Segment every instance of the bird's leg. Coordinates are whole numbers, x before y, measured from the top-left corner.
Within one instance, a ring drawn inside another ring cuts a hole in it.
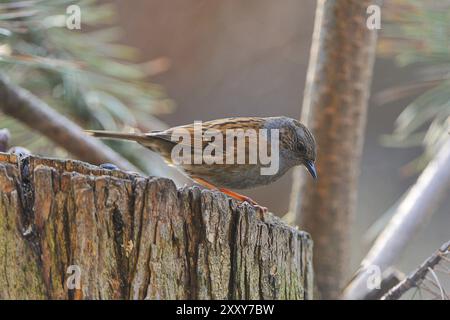
[[[192,177],[193,180],[204,187],[211,190],[220,190],[217,187],[212,184],[201,178],[196,177]]]
[[[267,212],[268,210],[267,208],[260,205],[255,201],[249,197],[235,192],[225,188],[219,188],[219,191],[223,192],[224,194],[228,195],[233,198],[243,202],[247,202],[250,204],[252,204],[255,208],[259,209],[263,212]]]
[[[242,195],[231,190],[224,188],[219,188],[218,190],[227,195],[228,195],[233,198],[240,201],[245,201],[253,205],[257,205],[257,203],[255,201],[248,197],[244,195]]]
[[[213,190],[217,190],[239,201],[243,202],[247,202],[257,208],[262,210],[263,212],[267,212],[268,209],[266,207],[260,206],[257,202],[250,198],[225,188],[219,188],[201,178],[195,177],[193,177],[193,180],[197,182],[199,184],[209,189]]]

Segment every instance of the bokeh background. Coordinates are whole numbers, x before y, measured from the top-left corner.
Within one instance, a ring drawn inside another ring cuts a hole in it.
[[[204,120],[232,116],[269,116],[284,115],[299,119],[310,47],[316,1],[310,0],[252,0],[240,1],[174,0],[170,1],[142,0],[127,1],[115,0],[119,10],[119,23],[124,29],[123,42],[140,49],[144,60],[166,58],[171,67],[151,80],[162,85],[176,104],[175,112],[161,117],[170,125],[177,125],[199,120]],[[403,194],[415,180],[418,174],[404,174],[401,168],[424,151],[420,148],[387,148],[380,143],[382,135],[392,133],[396,119],[407,104],[417,98],[418,93],[394,102],[380,105],[374,101],[376,94],[399,84],[405,84],[420,75],[418,66],[399,67],[391,58],[378,57],[375,63],[359,186],[358,206],[353,235],[352,270],[356,269],[369,247],[369,243],[362,241],[370,226],[382,216]],[[450,196],[417,235],[397,264],[401,271],[410,272],[450,237]],[[282,215],[288,210],[291,177],[289,173],[276,183],[250,191],[249,195],[261,203],[268,204],[273,212]]]
[[[15,82],[37,95],[53,108],[75,121],[83,128],[118,130],[128,130],[132,127],[147,130],[230,116],[279,116],[300,117],[316,4],[315,0],[169,0],[103,0],[99,1],[81,0],[83,30],[66,30],[64,21],[65,8],[74,1],[67,0],[24,1],[20,6],[14,1],[0,1],[0,11],[9,15],[0,15],[0,71],[8,74]],[[412,19],[407,34],[412,40],[407,46],[403,39],[395,39],[380,50],[375,62],[362,162],[359,180],[357,212],[352,238],[351,270],[355,271],[370,246],[370,229],[398,200],[415,181],[420,172],[410,162],[424,153],[424,147],[387,147],[384,136],[395,132],[397,118],[406,107],[430,87],[425,87],[397,99],[383,103],[380,98],[385,91],[444,72],[449,89],[450,59],[450,1],[384,0],[385,5],[397,4],[400,11],[390,13],[391,30],[393,20],[403,21],[402,10]],[[409,273],[450,237],[450,198],[448,194],[442,205],[422,228],[397,263],[399,270]],[[10,128],[13,144],[29,147],[33,153],[62,157],[74,157],[67,152],[8,116],[0,114],[0,128]],[[292,181],[290,172],[274,184],[248,191],[248,195],[281,217],[287,212]],[[144,171],[170,177],[174,173],[161,168],[162,161],[149,152],[128,143],[106,142]],[[386,35],[385,11],[382,11],[381,38]],[[420,6],[434,10],[426,16]],[[434,66],[424,75],[424,64]],[[399,55],[385,53],[405,50]],[[415,59],[422,63],[406,63]]]

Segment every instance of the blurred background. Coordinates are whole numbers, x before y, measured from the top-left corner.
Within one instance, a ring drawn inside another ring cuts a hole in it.
[[[232,116],[272,116],[283,115],[299,119],[312,34],[316,1],[309,0],[218,1],[180,0],[169,1],[135,0],[131,6],[124,1],[116,0],[119,11],[119,23],[124,30],[123,42],[140,49],[144,60],[166,58],[170,63],[169,70],[151,79],[165,88],[178,107],[173,113],[160,117],[171,126],[197,121]],[[400,66],[395,60],[380,53],[375,64],[359,187],[358,205],[353,244],[352,269],[356,269],[368,248],[360,241],[370,226],[399,199],[415,180],[418,172],[404,172],[405,165],[421,155],[424,149],[419,146],[407,148],[389,148],[382,145],[381,137],[393,133],[396,119],[406,106],[425,91],[421,90],[399,100],[381,105],[375,103],[373,97],[387,89],[408,84],[418,77],[424,77],[422,65]],[[400,270],[412,270],[450,236],[450,196],[445,203],[416,237],[399,263]],[[276,183],[246,192],[258,202],[270,204],[270,210],[281,215],[288,210],[291,177],[289,173]]]
[[[17,33],[12,40],[2,31],[2,68],[18,83],[29,89],[84,127],[124,130],[134,127],[151,130],[203,120],[234,116],[285,116],[299,118],[310,49],[316,1],[310,0],[231,0],[227,1],[185,0],[158,1],[154,0],[85,1],[82,5],[82,30],[53,30],[50,16],[63,14],[68,1],[47,1],[50,9],[32,13],[36,8],[27,8],[19,20],[37,28],[44,28],[47,36],[32,28],[30,33]],[[435,149],[433,142],[423,138],[434,119],[447,132],[450,103],[448,77],[450,69],[449,37],[450,33],[449,1],[413,1],[387,0],[383,9],[377,57],[375,62],[359,186],[357,214],[353,232],[351,269],[355,271],[370,246],[370,242],[365,242],[369,228],[395,204],[414,182]],[[402,271],[410,272],[450,237],[450,196],[417,235],[397,264]],[[2,116],[0,127],[10,128],[13,145],[22,145],[41,155],[70,156],[44,137],[38,137],[7,116]],[[443,99],[438,112],[419,114],[419,120],[406,139],[397,139],[395,133],[399,128],[399,117],[406,108],[430,90],[439,87],[434,99]],[[274,184],[249,191],[248,195],[282,217],[288,211],[291,186],[291,173]],[[150,154],[136,146],[130,146],[115,142],[108,142],[144,171],[152,173],[153,160],[162,163],[153,157],[145,164],[137,158]],[[3,16],[3,30],[22,27]],[[57,64],[63,58],[72,59],[73,65]],[[47,57],[48,60],[27,59],[30,55]],[[37,25],[46,18],[47,26]],[[155,172],[165,176],[164,169]]]

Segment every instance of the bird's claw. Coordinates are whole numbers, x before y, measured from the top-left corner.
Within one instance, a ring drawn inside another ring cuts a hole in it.
[[[264,213],[263,214],[268,212],[268,208],[260,205],[255,201],[252,199],[248,197],[245,197],[243,200],[243,202],[246,202],[253,206],[256,209],[262,213]]]
[[[262,213],[264,214],[268,213],[268,208],[263,206],[257,205],[258,204],[254,205],[253,206]]]

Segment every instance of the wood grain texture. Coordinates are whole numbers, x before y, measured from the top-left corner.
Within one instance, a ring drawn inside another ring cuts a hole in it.
[[[64,161],[31,157],[20,159],[13,155],[0,154],[0,271],[0,299],[24,298],[29,299],[172,299],[312,299],[312,242],[308,234],[289,227],[270,214],[262,217],[246,204],[240,205],[218,192],[202,191],[196,187],[177,189],[172,181],[164,178],[145,177],[116,170],[110,171],[76,161]],[[79,266],[81,273],[81,288],[69,290],[66,284],[72,273],[66,271],[70,265]]]

